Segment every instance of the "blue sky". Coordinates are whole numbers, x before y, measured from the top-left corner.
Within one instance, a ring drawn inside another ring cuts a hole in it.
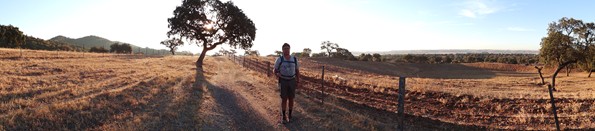
[[[297,1],[276,0],[233,0],[255,23],[257,31],[253,49],[258,50],[264,55],[280,50],[282,43],[290,43],[293,51],[300,51],[304,48],[310,48],[315,52],[320,52],[320,42],[328,40],[337,43],[353,52],[430,49],[500,49],[523,50],[538,50],[541,38],[546,35],[547,24],[564,17],[571,17],[588,22],[595,22],[594,8],[588,6],[595,5],[595,1],[518,0],[457,0],[453,1],[441,0],[304,0]],[[146,47],[157,48],[166,48],[158,43],[167,38],[167,18],[173,16],[172,11],[182,2],[177,0],[148,1],[144,0],[30,0],[0,0],[0,24],[6,25],[11,24],[18,27],[26,34],[44,39],[49,39],[58,35],[76,38],[93,35]],[[201,51],[195,44],[188,44],[180,50]],[[222,47],[228,49],[228,45]]]

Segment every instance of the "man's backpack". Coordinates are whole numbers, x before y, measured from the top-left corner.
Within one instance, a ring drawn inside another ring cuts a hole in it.
[[[280,62],[277,68],[277,71],[279,71],[282,63],[283,64],[285,62],[290,63],[294,63],[296,67],[296,71],[297,69],[297,60],[295,56],[291,56],[294,58],[294,61],[285,61],[282,55],[281,57],[280,55],[279,60],[280,58]],[[283,75],[281,76],[288,77],[294,77],[295,75],[295,74],[291,76],[287,76]]]

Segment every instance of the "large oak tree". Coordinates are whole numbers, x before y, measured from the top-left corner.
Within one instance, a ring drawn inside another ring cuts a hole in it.
[[[227,44],[234,48],[248,49],[253,46],[253,42],[255,38],[256,28],[252,20],[245,15],[244,12],[230,1],[224,3],[219,0],[184,0],[181,6],[176,7],[174,11],[174,17],[168,19],[170,31],[168,32],[168,36],[177,35],[190,41],[202,47],[202,51],[196,63],[196,68],[202,70],[203,61],[207,51],[212,50],[218,46],[223,44]]]
[[[557,66],[557,68],[552,76],[552,81],[551,85],[555,91],[555,79],[560,70],[569,65],[577,62],[582,63],[587,63],[594,58],[590,49],[592,48],[594,39],[593,32],[593,23],[583,23],[583,21],[572,18],[568,18],[564,17],[557,21],[549,24],[547,36],[542,39],[541,44],[540,55],[544,61],[548,64]]]

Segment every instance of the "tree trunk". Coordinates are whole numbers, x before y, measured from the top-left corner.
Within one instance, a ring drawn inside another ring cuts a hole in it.
[[[577,61],[575,60],[571,61],[568,61],[561,64],[560,64],[554,73],[552,77],[552,85],[551,83],[553,91],[557,91],[555,87],[555,79],[557,75],[563,68],[572,63],[574,63]]]
[[[203,71],[203,67],[202,69],[204,59],[207,51],[208,51],[206,47],[203,47],[203,50],[200,55],[197,61],[196,62],[196,68],[201,70],[202,71]]]
[[[590,78],[593,71],[593,70],[592,68],[589,72],[588,78],[589,77]]]
[[[172,55],[175,55],[175,51],[173,50],[171,51]]]
[[[200,87],[205,83],[203,83],[205,80],[204,75],[204,71],[202,65],[203,65],[203,61],[205,57],[207,50],[207,48],[205,47],[203,47],[203,50],[196,62],[196,68],[195,81],[194,86],[196,87]]]
[[[545,83],[544,78],[541,71],[543,68],[542,66],[541,68],[536,66],[534,67],[537,69],[542,82],[541,85],[544,85]]]

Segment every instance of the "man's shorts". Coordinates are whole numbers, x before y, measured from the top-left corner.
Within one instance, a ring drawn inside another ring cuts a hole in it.
[[[295,92],[297,85],[296,78],[288,80],[287,79],[279,78],[279,83],[280,93],[281,98],[285,99],[286,98],[292,98],[292,100],[295,96]]]

